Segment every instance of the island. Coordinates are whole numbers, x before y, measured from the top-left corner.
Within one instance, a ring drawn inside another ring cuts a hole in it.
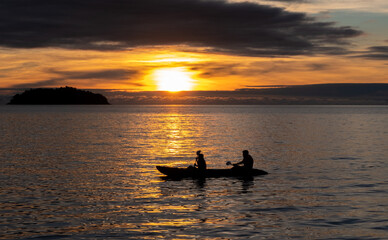
[[[100,94],[93,93],[89,91],[81,90],[71,87],[65,86],[67,87],[53,88],[44,88],[30,89],[23,92],[24,93],[14,95],[8,104],[11,105],[98,105],[109,104],[109,103],[106,97]]]

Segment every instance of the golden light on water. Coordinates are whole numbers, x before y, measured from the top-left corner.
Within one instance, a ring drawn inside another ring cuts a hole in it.
[[[170,156],[174,156],[179,155],[186,151],[193,148],[194,143],[190,136],[192,136],[194,130],[190,128],[187,124],[187,120],[188,118],[180,114],[174,113],[175,114],[170,114],[166,116],[167,122],[161,126],[163,130],[165,137],[166,135],[165,142],[165,149],[166,153]],[[177,161],[176,164],[187,164],[187,161]]]
[[[176,67],[172,68],[162,68],[155,70],[153,76],[156,82],[157,82],[158,90],[163,91],[177,92],[178,91],[188,91],[193,89],[195,80],[191,77],[193,73],[189,72],[186,68],[182,67]]]

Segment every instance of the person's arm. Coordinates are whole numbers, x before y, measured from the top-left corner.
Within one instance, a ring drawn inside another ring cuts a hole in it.
[[[244,163],[244,160],[243,160],[239,162],[232,165],[236,166]]]

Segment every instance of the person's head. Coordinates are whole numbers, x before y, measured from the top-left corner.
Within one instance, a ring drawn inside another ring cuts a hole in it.
[[[196,152],[197,155],[200,155],[201,153],[200,149],[199,151]]]
[[[249,154],[249,151],[248,150],[244,150],[242,151],[243,155],[244,156],[245,156]]]

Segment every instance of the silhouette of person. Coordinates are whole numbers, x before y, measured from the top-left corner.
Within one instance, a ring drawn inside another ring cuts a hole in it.
[[[206,170],[206,162],[204,158],[204,155],[200,152],[202,151],[197,151],[196,154],[197,154],[196,161],[194,165],[194,166],[198,168],[198,170],[202,171]]]
[[[235,164],[233,164],[234,168],[239,168],[247,170],[249,170],[253,168],[254,161],[250,154],[249,156],[249,151],[247,150],[245,150],[241,153],[243,153],[243,159],[242,161]],[[242,164],[244,166],[238,166]]]

